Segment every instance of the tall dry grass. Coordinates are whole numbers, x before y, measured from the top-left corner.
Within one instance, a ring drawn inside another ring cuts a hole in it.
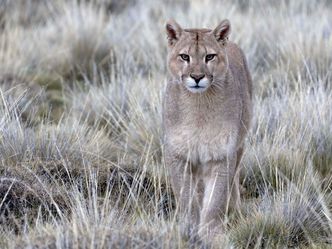
[[[247,139],[241,174],[242,193],[241,216],[237,217],[231,214],[225,218],[226,229],[219,248],[330,248],[332,243],[332,87],[332,4],[328,1],[241,1],[151,1],[60,0],[50,1],[33,0],[19,1],[0,0],[0,234],[0,248],[170,248],[205,247],[198,241],[181,235],[176,206],[162,158],[163,148],[161,113],[161,103],[166,77],[166,39],[163,28],[167,19],[174,18],[185,27],[213,27],[224,18],[229,18],[232,25],[231,39],[240,45],[247,56],[254,83],[254,119]]]

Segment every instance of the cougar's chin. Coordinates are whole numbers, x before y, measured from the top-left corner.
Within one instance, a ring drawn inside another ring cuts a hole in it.
[[[195,87],[187,87],[188,90],[193,93],[204,93],[202,92],[206,91],[207,87],[193,86]]]

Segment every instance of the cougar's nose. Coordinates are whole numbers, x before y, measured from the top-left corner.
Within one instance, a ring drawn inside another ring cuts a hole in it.
[[[190,74],[191,78],[193,78],[195,80],[196,84],[198,84],[200,80],[204,78],[205,76],[205,74]]]

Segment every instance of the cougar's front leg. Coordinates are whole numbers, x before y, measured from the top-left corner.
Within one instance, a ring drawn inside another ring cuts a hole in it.
[[[199,232],[202,237],[208,236],[208,239],[222,233],[222,222],[223,216],[228,210],[230,194],[232,190],[232,186],[233,180],[235,174],[236,160],[236,154],[222,161],[215,161],[209,162],[205,165],[204,182],[204,195],[202,203],[202,209],[200,215],[200,219]]]
[[[243,153],[243,147],[240,147],[237,151],[236,163],[235,170],[235,174],[233,179],[231,196],[230,199],[230,208],[234,210],[235,211],[240,213],[240,203],[241,205],[240,196],[240,164]]]
[[[182,225],[182,230],[183,232],[191,234],[194,229],[198,226],[199,220],[199,203],[197,191],[197,183],[195,175],[192,171],[192,166],[186,161],[176,157],[172,157],[167,159],[166,163],[169,172],[171,183],[172,188],[175,195],[177,206],[179,213],[180,222]]]

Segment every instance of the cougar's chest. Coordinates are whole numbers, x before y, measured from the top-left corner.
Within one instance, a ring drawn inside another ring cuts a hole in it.
[[[173,149],[175,150],[184,157],[194,163],[205,163],[212,160],[223,160],[227,154],[234,150],[236,146],[236,131],[234,123],[228,120],[220,113],[214,113],[213,110],[202,110],[198,113],[192,112],[184,112],[182,120],[175,126],[169,134],[169,142]]]

